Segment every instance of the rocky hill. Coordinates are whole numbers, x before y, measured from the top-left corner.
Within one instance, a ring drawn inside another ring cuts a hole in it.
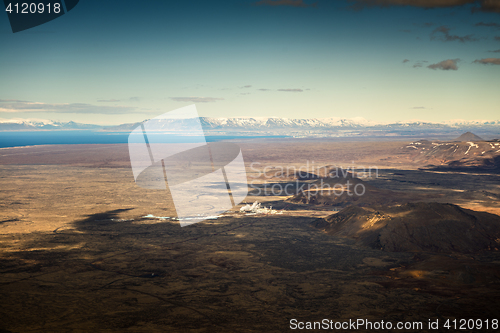
[[[412,162],[419,164],[423,166],[459,168],[460,167],[473,167],[495,169],[500,166],[498,159],[500,155],[500,143],[498,140],[482,141],[462,141],[461,138],[470,139],[477,136],[469,132],[462,135],[455,141],[446,142],[442,141],[433,141],[423,140],[412,142],[401,147],[400,152],[404,155]]]
[[[422,251],[448,253],[475,253],[481,251],[498,251],[500,247],[500,217],[489,213],[472,211],[452,204],[430,203],[419,202],[393,206],[377,206],[363,207],[351,206],[326,218],[313,221],[311,225],[332,235],[347,237],[355,239],[361,244],[386,251],[397,252],[418,252]]]

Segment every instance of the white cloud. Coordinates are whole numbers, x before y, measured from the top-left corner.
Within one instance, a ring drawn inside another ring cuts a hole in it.
[[[224,100],[223,98],[207,97],[170,97],[171,100],[182,102],[204,103],[211,102],[215,102],[220,100]]]
[[[136,107],[116,106],[100,106],[83,103],[48,103],[24,101],[20,100],[0,99],[0,112],[16,113],[21,112],[35,112],[58,113],[90,114],[120,114],[133,113],[137,109]]]

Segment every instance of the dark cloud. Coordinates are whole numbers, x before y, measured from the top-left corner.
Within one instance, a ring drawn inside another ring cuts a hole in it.
[[[440,8],[461,6],[468,4],[472,4],[476,5],[471,11],[500,12],[500,1],[496,0],[348,0],[353,3],[352,8],[359,10],[369,6],[379,6],[383,7],[394,6],[409,6],[425,8]]]
[[[427,28],[432,26],[435,25],[433,22],[425,22],[423,23],[413,23],[414,26]]]
[[[496,29],[500,29],[500,24],[496,23],[492,23],[478,22],[480,23],[476,23],[475,26],[492,27]]]
[[[303,90],[301,89],[278,89],[278,91],[287,92],[303,92]]]
[[[499,53],[500,53],[500,49],[496,50],[492,50],[488,52]]]
[[[435,64],[432,64],[428,66],[427,67],[434,70],[438,69],[443,70],[458,70],[457,62],[461,59],[448,59]]]
[[[410,108],[412,109],[426,109],[426,107],[422,106],[417,106],[415,107]]]
[[[406,63],[410,61],[411,60],[407,59],[405,59],[401,62]]]
[[[116,114],[137,113],[135,107],[117,106],[100,106],[83,103],[62,103],[56,104],[50,103],[34,102],[14,100],[0,100],[0,112],[35,112],[58,113],[90,114]]]
[[[270,89],[267,89],[264,88],[260,89],[257,90],[261,91],[270,91]]]
[[[251,85],[246,85],[242,87],[240,88],[250,88],[253,86]]]
[[[423,66],[424,65],[420,62],[418,62],[414,64],[413,67],[414,68],[419,68]]]
[[[497,41],[500,41],[500,36],[496,36],[493,38]]]
[[[283,6],[302,7],[316,7],[318,3],[307,4],[302,0],[260,0],[262,1],[255,2],[254,5],[261,6]]]
[[[354,9],[361,9],[367,6],[380,6],[384,7],[391,6],[410,6],[426,8],[447,7],[459,6],[470,3],[474,3],[476,0],[349,0],[350,2],[354,2]]]
[[[205,97],[170,97],[171,100],[182,102],[204,103],[211,102],[215,102],[219,100],[224,100],[223,98]]]
[[[472,10],[474,11],[478,11],[493,12],[500,13],[500,1],[496,0],[483,0],[481,1],[480,2],[480,7],[477,7]]]
[[[431,35],[431,40],[436,40],[434,39],[440,40],[445,42],[454,41],[466,42],[473,41],[477,41],[478,39],[473,37],[473,35],[460,36],[456,35],[451,35],[450,32],[450,28],[446,26],[441,26],[432,31]]]
[[[500,65],[500,58],[487,58],[483,59],[478,59],[473,62],[476,63],[487,65]]]

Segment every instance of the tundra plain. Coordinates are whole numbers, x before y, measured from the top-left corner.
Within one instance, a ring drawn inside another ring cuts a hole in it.
[[[471,163],[485,158],[473,152],[456,168],[455,157],[446,158],[419,152],[419,145],[434,149],[431,143],[416,145],[407,140],[340,142],[332,140],[240,140],[252,190],[244,203],[260,202],[265,207],[272,206],[279,214],[247,214],[239,212],[240,205],[218,218],[180,228],[168,191],[142,189],[134,183],[126,145],[61,145],[0,149],[0,332],[257,332],[282,332],[290,330],[290,320],[307,321],[363,319],[396,322],[419,321],[425,323],[421,332],[436,332],[425,327],[429,319],[500,319],[500,251],[492,249],[472,253],[419,251],[409,252],[386,251],[361,244],[356,239],[327,233],[313,225],[351,205],[346,201],[339,206],[290,200],[292,196],[276,195],[263,190],[265,184],[310,183],[316,181],[287,172],[302,168],[313,175],[322,166],[349,168],[372,167],[377,173],[360,177],[364,183],[380,191],[366,204],[385,205],[380,195],[394,205],[394,197],[406,202],[430,202],[452,204],[471,210],[500,215],[500,173],[488,163]],[[498,155],[492,150],[486,158],[494,160]],[[464,150],[472,146],[463,142]]]

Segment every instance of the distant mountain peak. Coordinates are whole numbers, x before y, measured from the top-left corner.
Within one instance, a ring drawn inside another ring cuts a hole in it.
[[[467,132],[465,133],[464,133],[454,140],[454,141],[467,142],[479,141],[483,141],[485,140],[471,132]]]

